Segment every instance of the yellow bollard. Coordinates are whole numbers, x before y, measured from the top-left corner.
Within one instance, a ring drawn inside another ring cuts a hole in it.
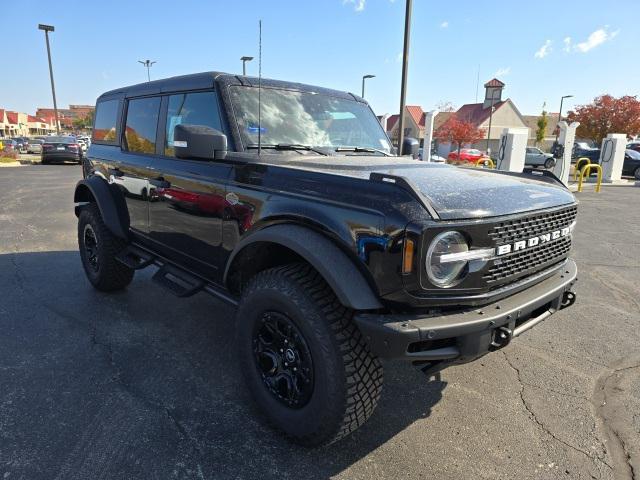
[[[578,192],[582,192],[582,184],[584,178],[589,176],[591,168],[595,168],[598,174],[595,192],[599,194],[602,178],[602,167],[597,164],[587,164],[581,172],[578,188]]]
[[[579,166],[580,166],[581,161],[587,160],[586,161],[588,166],[591,162],[589,158],[585,157],[581,157],[577,159],[574,169],[574,183],[577,179],[578,173],[580,170]]]
[[[477,160],[475,166],[478,167],[479,167],[481,163],[483,167],[487,162],[489,164],[489,168],[493,169],[495,168],[495,164],[493,162],[491,158],[481,158]]]

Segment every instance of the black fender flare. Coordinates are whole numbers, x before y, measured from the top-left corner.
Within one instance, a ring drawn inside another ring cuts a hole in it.
[[[357,310],[373,310],[383,308],[376,294],[362,273],[351,259],[333,242],[328,238],[312,229],[297,225],[281,224],[267,227],[242,239],[231,254],[227,263],[224,274],[224,284],[227,285],[228,276],[237,255],[247,246],[257,242],[267,242],[279,244],[292,250],[314,267],[331,287],[341,303],[345,306]]]
[[[97,205],[103,220],[108,229],[116,236],[125,240],[129,240],[128,234],[130,221],[127,206],[122,194],[118,189],[117,185],[110,184],[105,180],[97,176],[92,176],[79,181],[76,185],[74,196],[74,203],[79,204],[95,201]],[[75,210],[77,217],[83,205],[76,205]]]

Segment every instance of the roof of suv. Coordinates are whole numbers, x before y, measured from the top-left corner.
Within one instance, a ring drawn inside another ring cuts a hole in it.
[[[207,89],[213,88],[216,82],[226,85],[237,85],[258,86],[259,78],[217,72],[203,72],[199,73],[172,77],[120,88],[103,93],[99,98],[124,94],[128,96],[134,96],[158,94],[177,91]],[[298,83],[262,78],[261,83],[263,87],[275,87],[321,93],[336,97],[365,102],[360,97],[346,92]]]

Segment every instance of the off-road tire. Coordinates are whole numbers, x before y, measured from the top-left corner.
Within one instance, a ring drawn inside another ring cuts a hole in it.
[[[375,410],[382,390],[383,372],[379,360],[371,354],[359,330],[353,321],[353,312],[340,303],[332,290],[316,270],[304,263],[296,263],[265,270],[254,276],[244,288],[237,314],[237,341],[240,364],[250,391],[256,403],[270,422],[296,443],[306,446],[330,444],[346,436],[364,424]],[[313,362],[313,390],[307,403],[299,409],[286,405],[271,392],[263,381],[254,352],[255,333],[265,312],[280,312],[288,316],[301,333],[309,348]]]
[[[78,240],[82,264],[88,279],[97,290],[108,292],[124,289],[132,280],[134,275],[134,270],[124,265],[116,259],[116,255],[126,247],[126,242],[112,234],[103,222],[97,204],[92,203],[82,208],[78,221]],[[91,266],[85,244],[85,234],[88,227],[95,233],[97,254],[97,268]]]

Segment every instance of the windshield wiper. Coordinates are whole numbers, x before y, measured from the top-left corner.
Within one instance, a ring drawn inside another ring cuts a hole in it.
[[[263,144],[259,147],[265,149],[285,150],[289,150],[293,151],[300,150],[311,151],[326,156],[330,155],[326,151],[307,145],[291,143],[292,144],[284,143],[280,143],[276,144]],[[251,144],[247,145],[247,149],[258,149],[258,144]]]
[[[380,153],[386,156],[391,156],[391,154],[383,150],[370,147],[363,147],[353,146],[355,147],[347,146],[342,146],[335,149],[336,152],[353,152],[376,153]]]

